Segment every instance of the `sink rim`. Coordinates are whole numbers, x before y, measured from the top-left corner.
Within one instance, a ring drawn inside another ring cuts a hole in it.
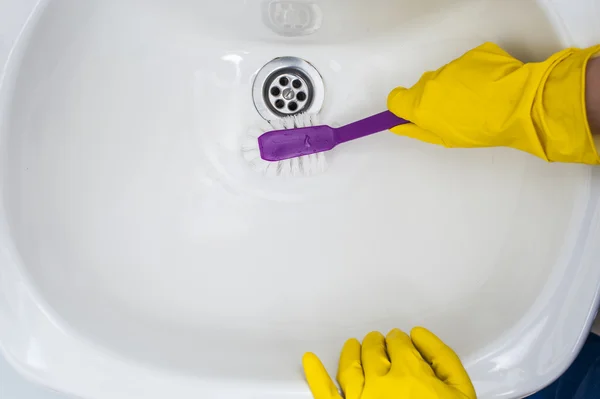
[[[109,391],[102,391],[95,376],[100,373],[110,376],[119,387],[119,394],[126,398],[128,391],[125,375],[152,378],[153,382],[137,388],[136,395],[144,394],[149,397],[160,397],[174,392],[184,395],[201,392],[216,395],[224,392],[251,397],[268,391],[280,394],[302,392],[309,396],[308,389],[301,380],[293,383],[264,385],[250,383],[238,388],[230,388],[226,381],[196,381],[169,375],[116,357],[91,344],[57,321],[60,320],[36,293],[29,279],[18,266],[17,252],[6,247],[0,255],[0,280],[3,286],[4,296],[0,296],[0,326],[10,328],[0,328],[0,348],[12,365],[28,378],[57,390],[87,397],[105,397]],[[531,339],[540,338],[544,330],[545,317],[566,317],[583,328],[577,333],[570,333],[571,340],[562,340],[561,351],[568,354],[543,378],[546,383],[551,382],[571,363],[583,343],[600,299],[600,270],[588,278],[581,266],[570,268],[566,271],[575,275],[571,281],[575,286],[577,276],[586,284],[586,293],[591,300],[587,308],[569,309],[569,314],[553,315],[548,307],[530,321],[514,327],[503,342],[504,346],[488,351],[486,355],[469,361],[476,361],[492,366],[497,358],[508,352],[506,345],[512,345],[512,349],[517,350],[524,340],[523,336],[531,332]],[[10,51],[11,59],[5,71],[6,79],[0,82],[0,106],[8,106],[11,70],[26,44],[27,30],[20,29],[27,24],[29,29],[35,25],[35,19],[49,0],[9,0],[22,20],[22,26],[15,25],[15,15],[0,14],[0,26],[14,26],[8,37],[16,37],[22,34],[17,45],[6,48],[0,47],[0,61],[4,66]],[[581,32],[563,32],[564,44],[589,44],[580,16],[568,12],[566,1],[562,3],[555,3],[557,15],[562,15],[563,24],[571,17],[573,22],[565,24]],[[598,207],[600,203],[600,171],[594,170],[593,177],[596,202],[590,201],[585,217],[590,225],[598,218]],[[582,248],[582,254],[589,258],[600,256],[600,248],[590,248],[585,241],[592,241],[600,232],[592,231],[591,238],[584,235],[575,243]],[[520,391],[506,392],[506,395],[521,395],[532,393],[531,387],[536,385],[531,383]],[[41,358],[35,359],[28,355],[32,346],[39,348]],[[592,10],[594,0],[580,0],[583,9],[587,6]],[[0,226],[0,237],[9,239],[5,226]],[[481,369],[472,375],[476,383],[485,370]],[[74,383],[70,378],[73,374],[78,375],[80,380]],[[554,299],[564,305],[574,298],[565,298],[564,302]],[[86,358],[86,365],[79,364],[79,358]],[[563,27],[557,20],[555,24],[559,32]],[[541,2],[548,7],[551,2]],[[560,11],[560,4],[566,9]],[[563,283],[556,281],[559,286]]]

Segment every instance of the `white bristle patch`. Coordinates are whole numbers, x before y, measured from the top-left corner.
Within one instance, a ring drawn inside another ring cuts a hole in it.
[[[278,119],[270,121],[266,125],[267,129],[280,130],[286,129],[285,125],[285,121],[282,119]]]
[[[270,121],[260,128],[250,128],[242,144],[241,152],[244,159],[250,164],[252,168],[268,177],[289,177],[310,176],[322,173],[327,169],[326,155],[322,152],[281,161],[272,162],[264,160],[260,157],[260,152],[258,146],[258,137],[265,132],[271,130],[279,130],[320,125],[318,114],[307,114],[303,113]]]

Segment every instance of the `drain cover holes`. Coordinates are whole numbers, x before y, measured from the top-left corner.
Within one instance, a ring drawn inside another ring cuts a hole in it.
[[[317,70],[309,63],[301,59],[293,57],[282,57],[275,59],[268,63],[258,72],[253,85],[253,98],[256,109],[264,119],[271,120],[304,112],[313,113],[318,113],[322,106],[324,98],[324,85],[321,77]]]

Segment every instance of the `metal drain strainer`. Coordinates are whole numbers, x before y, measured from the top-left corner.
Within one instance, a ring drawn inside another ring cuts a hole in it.
[[[271,120],[304,112],[311,113],[318,113],[323,105],[324,97],[324,86],[322,78],[316,69],[308,62],[296,57],[281,57],[268,62],[257,74],[253,86],[253,101],[258,112],[265,120]]]

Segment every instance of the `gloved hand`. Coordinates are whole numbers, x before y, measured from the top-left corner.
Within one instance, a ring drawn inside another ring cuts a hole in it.
[[[372,332],[365,337],[362,345],[355,339],[348,340],[342,349],[337,377],[346,399],[476,399],[474,388],[458,356],[436,336],[424,328],[414,328],[411,333],[411,337],[397,329],[392,330],[385,338],[379,332]],[[315,399],[342,399],[336,387],[319,359],[313,353],[306,353],[303,359],[303,365],[308,383]]]
[[[414,123],[392,128],[394,133],[449,147],[481,147],[506,146],[528,152],[548,161],[575,162],[590,164],[599,164],[600,160],[591,135],[586,116],[585,97],[586,62],[600,51],[600,45],[586,49],[566,49],[554,55],[544,62],[523,64],[493,43],[485,43],[436,71],[425,73],[416,85],[409,89],[399,87],[392,91],[388,99],[388,108],[397,115]]]

